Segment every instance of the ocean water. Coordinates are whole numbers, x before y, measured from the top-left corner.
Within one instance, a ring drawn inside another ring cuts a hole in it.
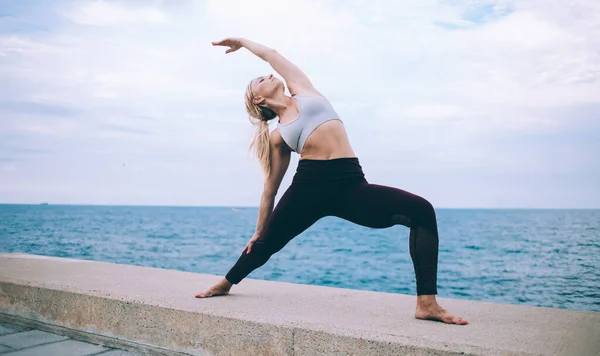
[[[436,209],[440,236],[438,268],[438,297],[593,311],[600,311],[600,210],[474,210]],[[0,252],[17,252],[146,266],[224,276],[236,261],[254,231],[258,213],[256,208],[22,205],[0,205]],[[400,226],[383,229],[366,228],[335,217],[325,217],[294,239],[262,267],[252,272],[247,278],[416,295],[414,271],[409,252],[408,228]],[[209,286],[198,285],[198,292]]]

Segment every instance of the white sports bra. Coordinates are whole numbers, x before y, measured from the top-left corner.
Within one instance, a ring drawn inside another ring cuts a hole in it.
[[[315,96],[306,96],[294,95],[299,104],[299,112],[298,116],[295,120],[285,124],[278,123],[278,128],[283,139],[290,148],[297,153],[301,153],[304,145],[309,136],[318,126],[327,121],[332,120],[338,120],[342,121],[330,102],[326,98]]]

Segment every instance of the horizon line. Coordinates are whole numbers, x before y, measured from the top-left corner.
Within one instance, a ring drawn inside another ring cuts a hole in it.
[[[258,209],[260,206],[238,205],[174,205],[152,204],[104,204],[82,203],[72,203],[68,204],[62,203],[56,203],[56,204],[44,202],[38,203],[0,203],[0,206],[7,206],[11,205],[18,206],[72,206],[105,207],[158,207],[181,208],[231,208]],[[600,210],[600,207],[596,208],[582,207],[445,207],[442,206],[433,208],[437,209],[460,210]]]

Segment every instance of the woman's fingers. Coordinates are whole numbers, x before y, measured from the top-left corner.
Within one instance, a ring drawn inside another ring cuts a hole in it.
[[[241,47],[238,42],[238,41],[231,39],[228,39],[230,38],[219,41],[212,42],[213,47],[214,46],[226,46],[231,47],[225,51],[226,54],[236,51]]]
[[[211,43],[214,45],[231,45],[232,43],[232,41],[228,39],[224,39],[220,41],[215,41]]]
[[[252,244],[251,242],[247,244],[246,247],[242,250],[242,254],[247,253],[248,255],[251,251],[251,249],[253,242]]]

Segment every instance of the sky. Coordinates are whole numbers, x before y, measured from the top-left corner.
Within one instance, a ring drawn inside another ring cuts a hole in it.
[[[243,37],[275,49],[300,67],[340,114],[368,182],[396,187],[425,197],[437,208],[600,208],[600,2],[593,0],[515,0],[479,1],[450,0],[390,1],[326,0],[86,1],[0,0],[0,203],[213,206],[258,206],[264,183],[260,165],[247,150],[254,130],[244,109],[244,90],[252,78],[274,72],[268,64],[244,49],[225,55],[226,47],[213,47],[210,43],[228,37]],[[299,158],[295,152],[276,199],[280,198],[290,184]]]

